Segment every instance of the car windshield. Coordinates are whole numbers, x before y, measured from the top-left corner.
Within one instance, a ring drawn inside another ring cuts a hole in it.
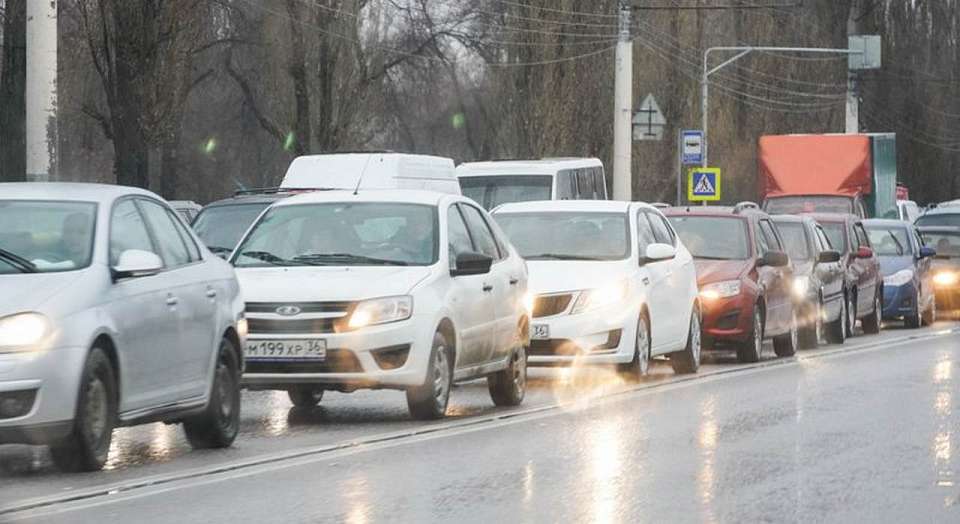
[[[534,213],[503,213],[495,215],[495,219],[508,236],[523,258],[530,260],[622,260],[630,255],[629,230],[626,213],[576,212],[538,212]]]
[[[489,210],[506,203],[547,200],[551,199],[553,178],[549,175],[498,175],[496,176],[466,176],[459,179],[461,189],[464,195],[474,200]]]
[[[866,227],[870,242],[878,256],[901,256],[908,255],[913,253],[912,244],[909,242],[907,229],[903,227],[879,226],[875,225]]]
[[[797,222],[781,222],[777,221],[777,227],[780,232],[781,236],[790,258],[796,261],[809,261],[812,257],[802,223]]]
[[[377,203],[346,203],[339,202],[279,206],[269,210],[264,214],[238,248],[233,260],[235,266],[244,267],[335,265],[339,266],[418,265],[430,265],[436,262],[438,250],[437,212],[434,206],[415,204]]]
[[[764,204],[764,210],[770,214],[830,213],[854,213],[853,198],[842,196],[787,196],[768,198]]]
[[[916,226],[951,226],[960,227],[960,213],[944,213],[942,214],[933,214],[923,215],[917,218],[915,222]]]
[[[10,200],[0,200],[0,274],[61,272],[81,269],[90,265],[92,258],[97,206],[93,203],[81,202]]]
[[[821,225],[832,247],[842,254],[847,254],[847,246],[845,230],[845,224],[836,222],[832,223],[824,222]]]
[[[935,249],[938,257],[948,257],[953,258],[960,257],[960,231],[954,232],[950,231],[924,232],[922,234],[925,244]]]
[[[262,202],[258,203],[250,203],[221,205],[205,208],[196,218],[192,226],[195,231],[202,241],[213,251],[220,254],[231,252],[243,234],[262,212],[265,208],[269,206],[271,202]]]
[[[727,260],[746,260],[749,256],[749,244],[745,219],[735,217],[706,216],[670,216],[669,218],[683,243],[694,257],[700,259]]]

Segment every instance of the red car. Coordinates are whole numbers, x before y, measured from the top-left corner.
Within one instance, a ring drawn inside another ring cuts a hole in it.
[[[734,345],[740,362],[755,362],[761,360],[764,338],[772,338],[777,356],[793,356],[798,345],[798,321],[793,289],[793,272],[780,235],[770,216],[754,207],[711,207],[671,208],[665,212],[683,242],[694,256],[703,308],[703,349]]]
[[[845,291],[847,318],[846,323],[848,336],[852,336],[857,319],[861,320],[862,330],[868,334],[880,333],[882,318],[883,281],[879,260],[874,251],[861,219],[851,214],[822,214],[810,214],[822,227],[833,249],[841,253],[841,262],[845,275]]]

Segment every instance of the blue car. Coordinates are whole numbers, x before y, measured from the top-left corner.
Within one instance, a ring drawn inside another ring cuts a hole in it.
[[[932,266],[932,259],[937,252],[932,248],[925,246],[917,228],[908,222],[898,220],[878,219],[870,219],[863,222],[880,263],[883,277],[883,320],[903,319],[907,327],[915,328],[933,323],[936,318],[936,305]]]

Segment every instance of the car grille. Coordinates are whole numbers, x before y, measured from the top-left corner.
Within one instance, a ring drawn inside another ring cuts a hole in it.
[[[292,306],[299,308],[301,313],[327,313],[346,312],[352,307],[352,302],[318,302],[296,303],[274,302],[263,302],[261,303],[246,303],[246,313],[276,313],[278,308]]]
[[[540,295],[535,298],[532,315],[536,318],[558,315],[566,310],[572,299],[572,294],[562,294],[560,295]]]
[[[328,349],[326,357],[323,361],[298,361],[294,362],[272,361],[260,361],[253,359],[247,359],[245,373],[254,374],[311,373],[359,373],[363,371],[361,364],[352,351],[343,349]]]
[[[282,320],[255,318],[248,318],[249,333],[254,335],[267,334],[327,334],[336,332],[336,324],[339,318],[314,319],[290,320]]]
[[[528,351],[528,355],[533,356],[574,356],[584,353],[582,348],[574,341],[569,339],[549,339],[545,340],[532,340]],[[621,329],[609,331],[607,341],[603,344],[592,348],[591,351],[605,351],[617,348],[620,344],[622,333]]]

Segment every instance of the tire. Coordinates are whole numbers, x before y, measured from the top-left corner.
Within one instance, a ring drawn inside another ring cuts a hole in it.
[[[799,331],[799,349],[816,349],[823,337],[823,306],[820,300],[812,307],[812,323],[808,323]]]
[[[877,334],[880,332],[882,324],[882,293],[880,289],[875,290],[874,307],[873,312],[862,320],[862,325],[863,331],[867,334]]]
[[[789,357],[795,355],[797,349],[799,345],[798,336],[798,324],[796,312],[796,307],[791,314],[791,324],[790,331],[786,334],[773,338],[775,354],[779,357]]]
[[[920,328],[922,321],[922,313],[920,307],[920,303],[921,295],[919,291],[916,290],[914,300],[914,310],[908,315],[904,317],[904,322],[906,327],[913,329]]]
[[[845,322],[846,332],[846,338],[852,338],[855,334],[855,330],[857,318],[857,299],[855,295],[851,295],[847,297],[846,312],[846,318]]]
[[[702,347],[701,343],[702,339],[702,327],[700,313],[699,309],[694,309],[692,313],[688,333],[687,342],[685,348],[678,352],[670,353],[669,360],[675,373],[680,374],[691,374],[696,373],[699,369],[701,361]]]
[[[935,323],[937,319],[937,309],[935,296],[931,301],[930,307],[923,313],[922,318],[922,325],[929,326]]]
[[[209,403],[202,414],[184,420],[184,428],[188,441],[194,449],[206,449],[225,448],[231,446],[237,435],[239,428],[241,401],[239,365],[235,347],[232,341],[225,337],[220,342]]]
[[[317,406],[321,401],[324,394],[324,390],[306,386],[308,387],[301,387],[291,388],[287,390],[288,397],[293,405],[297,408],[312,408]]]
[[[763,337],[763,320],[759,306],[758,304],[754,309],[752,327],[748,340],[740,343],[737,347],[737,358],[742,363],[754,363],[760,361],[762,355]]]
[[[525,396],[527,377],[527,365],[526,348],[521,344],[512,352],[510,365],[505,369],[487,377],[488,389],[492,400],[496,406],[517,406],[521,404]]]
[[[411,416],[418,420],[433,420],[443,418],[445,415],[452,385],[453,367],[450,356],[448,343],[444,335],[438,332],[434,336],[433,345],[424,384],[408,389],[406,393],[408,406]]]
[[[112,439],[112,432],[116,424],[118,400],[116,374],[109,359],[101,348],[94,347],[88,356],[82,372],[75,415],[71,434],[64,440],[50,447],[54,464],[63,472],[89,472],[101,470],[106,463]]]
[[[847,300],[845,296],[841,302],[841,310],[840,314],[836,320],[832,321],[827,325],[826,334],[826,340],[832,344],[842,344],[846,341],[847,329],[846,323],[848,318],[847,311]]]
[[[617,371],[622,377],[629,381],[637,382],[641,380],[643,376],[647,374],[649,367],[650,345],[651,345],[649,323],[645,314],[643,314],[639,317],[633,359],[629,363],[617,365]]]

